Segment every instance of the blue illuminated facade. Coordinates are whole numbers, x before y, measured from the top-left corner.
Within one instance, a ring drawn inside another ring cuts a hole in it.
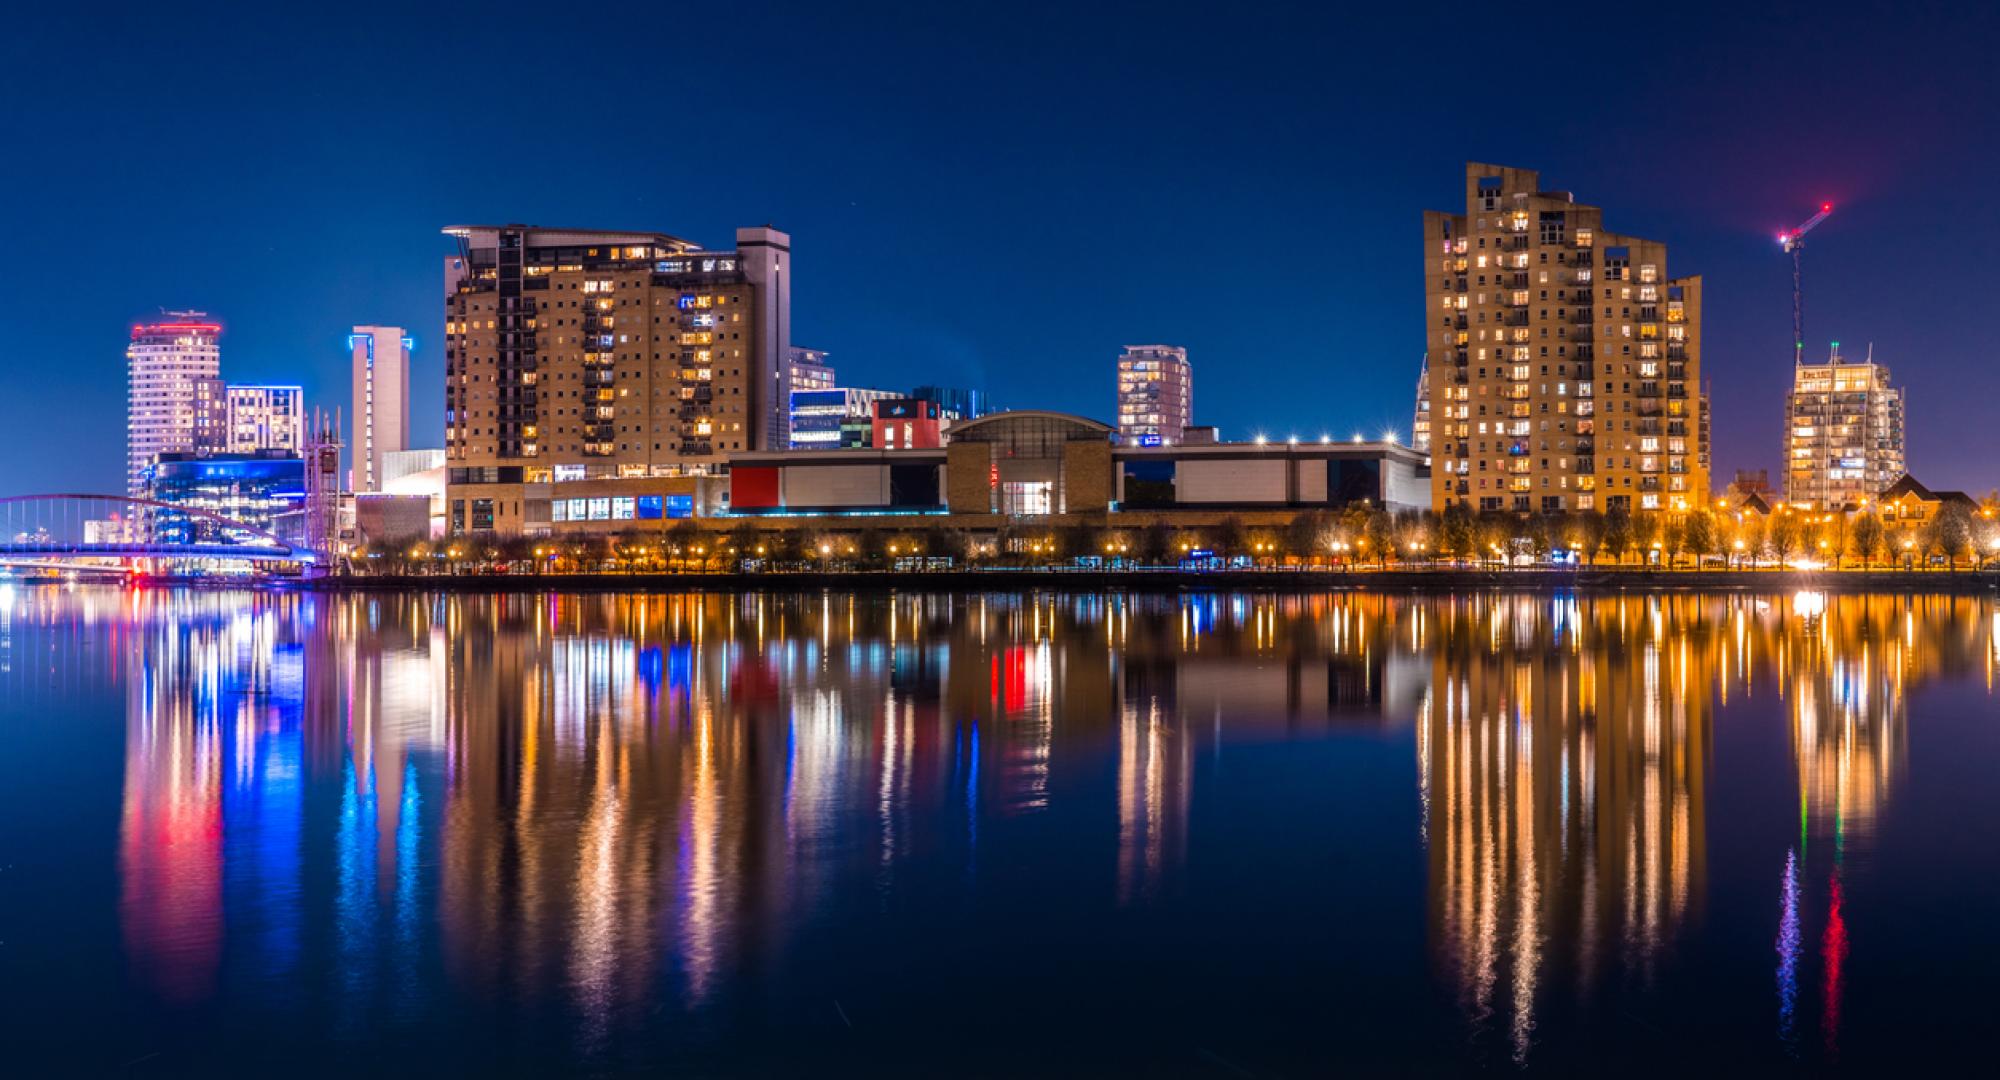
[[[304,509],[304,461],[298,456],[275,451],[263,451],[251,454],[207,456],[165,453],[147,473],[149,497],[158,502],[212,513],[263,532],[272,532],[274,520],[280,515]],[[161,509],[154,517],[151,534],[156,543],[234,542],[249,539],[248,535],[225,527],[211,519]]]

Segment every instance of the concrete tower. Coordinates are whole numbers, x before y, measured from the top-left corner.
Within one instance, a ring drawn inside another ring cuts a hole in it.
[[[351,461],[353,470],[350,482],[355,492],[378,492],[383,479],[382,455],[408,449],[408,361],[413,342],[400,327],[356,326],[349,338],[353,376]]]

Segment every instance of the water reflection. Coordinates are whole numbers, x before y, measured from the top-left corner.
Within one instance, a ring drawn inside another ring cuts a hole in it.
[[[157,1000],[180,1004],[254,992],[259,1010],[322,1000],[339,1033],[424,1020],[464,995],[525,1016],[555,1009],[579,1057],[609,1054],[624,1033],[768,989],[804,936],[849,910],[972,897],[1004,870],[981,862],[990,831],[1068,810],[1103,823],[1101,833],[1064,839],[1061,857],[1099,861],[1103,891],[1077,901],[1132,911],[1175,904],[1195,873],[1203,786],[1225,747],[1355,735],[1409,739],[1419,816],[1405,835],[1423,850],[1431,959],[1474,1053],[1532,1062],[1552,1005],[1655,982],[1708,901],[1717,714],[1736,700],[1783,700],[1797,817],[1765,878],[1777,887],[1763,941],[1775,941],[1775,1043],[1799,1054],[1839,1054],[1849,952],[1871,932],[1842,905],[1905,771],[1910,689],[1938,675],[1991,679],[2000,655],[2000,617],[1980,598],[1625,596],[974,596],[319,597],[24,590],[0,614],[0,658],[24,628],[97,627],[116,639],[107,673],[126,693],[119,925],[130,966]]]

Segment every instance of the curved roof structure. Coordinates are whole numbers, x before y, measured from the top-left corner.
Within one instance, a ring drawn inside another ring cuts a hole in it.
[[[1067,438],[1111,437],[1115,430],[1110,425],[1078,415],[1042,410],[1014,410],[989,414],[975,419],[954,424],[949,430],[952,441],[995,441],[1005,437],[1008,430],[1030,425],[1056,429],[1068,428]]]

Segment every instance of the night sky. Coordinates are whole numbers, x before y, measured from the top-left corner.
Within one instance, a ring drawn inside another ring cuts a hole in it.
[[[222,321],[225,378],[304,383],[311,403],[346,406],[348,327],[400,323],[417,338],[412,424],[425,445],[442,443],[441,226],[497,222],[655,230],[726,248],[737,225],[772,223],[794,235],[794,342],[829,350],[845,384],[902,388],[929,381],[988,389],[1001,403],[1112,417],[1113,359],[1125,343],[1185,344],[1195,365],[1195,417],[1232,437],[1407,432],[1423,335],[1419,212],[1459,206],[1466,159],[1540,169],[1544,184],[1605,208],[1607,228],[1669,242],[1672,273],[1706,276],[1705,376],[1713,388],[1716,486],[1739,468],[1776,468],[1790,360],[1790,274],[1773,236],[1830,199],[1838,208],[1807,249],[1807,357],[1874,350],[1908,390],[1910,467],[1926,484],[1984,492],[2000,484],[2000,388],[1991,300],[2000,195],[2000,24],[1993,7],[1796,5],[1780,13],[1704,12],[1696,5],[1387,5],[1426,16],[1360,21],[1335,7],[992,5],[539,5],[516,14],[501,2],[420,14],[353,4],[221,9],[39,5],[0,37],[0,201],[6,224],[0,493],[122,488],[124,349],[131,324],[167,308],[205,309]]]

